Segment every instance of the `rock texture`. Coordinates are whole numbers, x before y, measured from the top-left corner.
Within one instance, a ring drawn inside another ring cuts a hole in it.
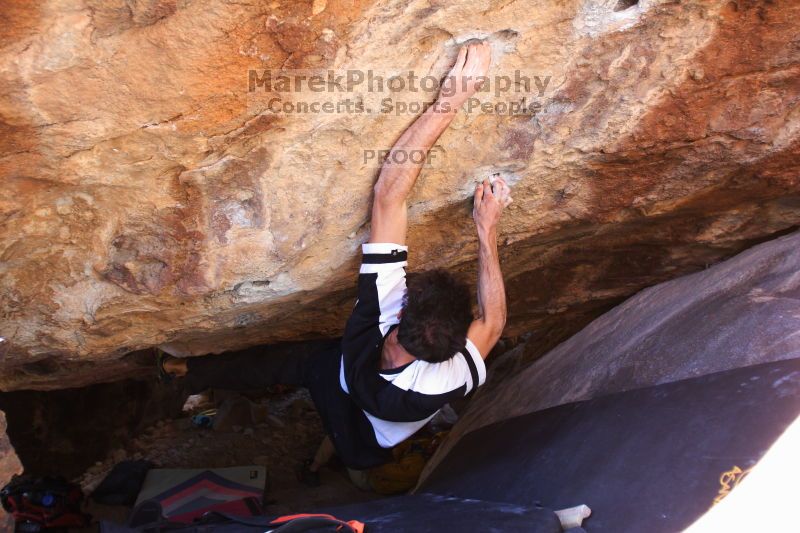
[[[5,414],[0,410],[0,482],[3,486],[17,474],[21,474],[23,470],[22,464],[16,454],[14,448],[6,434],[7,424]],[[6,531],[13,530],[13,519],[0,506],[0,529]]]
[[[632,389],[671,382],[750,365],[800,357],[800,231],[756,247],[712,268],[649,288],[594,321],[581,331],[523,370],[512,367],[524,358],[525,343],[502,356],[508,365],[495,364],[490,382],[476,397],[429,464],[426,473],[430,471],[462,435],[496,421],[568,403]],[[783,379],[800,380],[800,374],[794,372]]]
[[[280,69],[322,72],[327,69],[444,75],[462,41],[477,37],[491,41],[495,60],[491,75],[526,74],[548,80],[541,95],[535,84],[525,96],[542,105],[535,117],[465,113],[442,138],[434,161],[426,168],[412,197],[411,268],[449,267],[473,276],[476,244],[468,214],[471,183],[492,173],[501,173],[514,184],[516,201],[503,224],[503,263],[510,294],[510,335],[532,330],[542,350],[641,288],[706,266],[800,223],[800,112],[800,5],[793,0],[757,1],[577,0],[550,2],[380,0],[237,2],[154,0],[51,0],[35,4],[4,2],[0,44],[0,173],[5,187],[0,203],[0,336],[0,390],[75,386],[142,373],[140,358],[124,355],[156,345],[189,355],[257,343],[336,335],[352,302],[358,247],[368,233],[368,200],[378,167],[364,158],[364,150],[388,148],[414,115],[370,113],[273,114],[268,110],[268,94],[248,92],[249,70]],[[517,94],[480,95],[485,102],[518,99]],[[302,97],[288,92],[279,96],[289,103]]]

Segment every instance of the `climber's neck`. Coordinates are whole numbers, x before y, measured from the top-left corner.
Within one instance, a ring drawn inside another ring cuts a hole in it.
[[[398,328],[394,328],[387,336],[384,342],[381,355],[380,370],[389,370],[400,367],[417,359],[404,349],[397,339]]]

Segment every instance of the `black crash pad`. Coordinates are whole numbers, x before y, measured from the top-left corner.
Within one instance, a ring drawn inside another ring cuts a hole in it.
[[[720,475],[736,466],[745,469],[752,467],[800,413],[800,358],[752,366],[555,407],[486,426],[464,436],[422,486],[420,491],[528,505],[536,502],[553,510],[587,503],[594,513],[584,524],[587,531],[634,532],[672,532],[686,528],[709,509],[720,488]]]
[[[462,533],[518,532],[539,533],[561,533],[561,528],[557,516],[550,510],[517,505],[441,496],[430,494],[414,494],[325,509],[304,509],[297,512],[327,513],[343,520],[357,520],[366,524],[366,533],[439,533],[452,531]],[[244,519],[247,523],[226,523],[195,525],[163,530],[178,533],[260,533],[266,530],[264,525],[253,525],[257,523],[267,524],[272,518],[251,518]],[[156,529],[131,528],[106,522],[101,525],[101,533],[142,533],[156,531]],[[337,531],[335,527],[313,529],[320,532]]]
[[[470,533],[509,532],[558,533],[562,531],[558,518],[552,510],[530,506],[444,496],[426,493],[420,493],[337,507],[323,511],[342,518],[359,520],[367,524],[367,533],[431,533],[456,532]]]

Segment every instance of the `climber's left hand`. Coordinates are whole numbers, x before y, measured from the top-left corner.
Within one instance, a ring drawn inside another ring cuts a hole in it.
[[[445,103],[453,110],[457,110],[472,96],[481,88],[491,63],[491,46],[483,41],[476,41],[462,45],[455,63],[450,72],[444,80],[440,89],[439,98],[439,103]]]

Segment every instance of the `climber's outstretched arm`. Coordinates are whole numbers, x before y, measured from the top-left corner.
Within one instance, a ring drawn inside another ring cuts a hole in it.
[[[479,317],[473,321],[468,330],[467,337],[478,350],[482,357],[486,358],[502,334],[506,320],[506,300],[503,277],[500,267],[497,245],[497,229],[503,209],[512,202],[509,187],[502,178],[497,178],[492,185],[486,180],[477,186],[474,197],[473,217],[475,221],[479,240],[478,264],[478,299]]]
[[[369,242],[386,242],[405,245],[407,225],[407,198],[416,181],[424,162],[418,154],[427,153],[449,125],[464,102],[480,88],[481,78],[487,74],[491,58],[489,45],[483,41],[462,46],[455,64],[444,82],[436,103],[425,111],[399,138],[383,164],[374,192],[371,227]],[[411,153],[417,157],[411,158]]]

